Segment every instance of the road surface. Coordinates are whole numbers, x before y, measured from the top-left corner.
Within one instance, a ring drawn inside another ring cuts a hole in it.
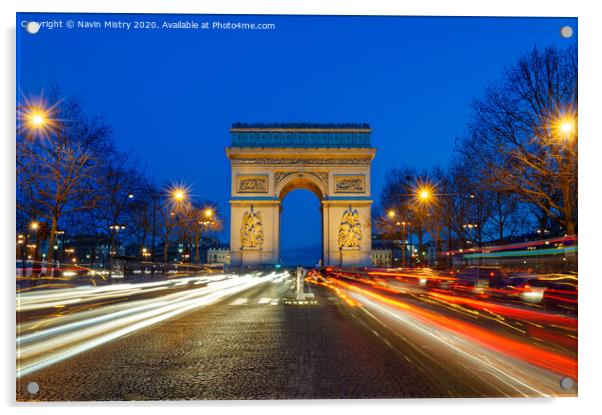
[[[459,335],[412,320],[412,316],[364,292],[341,287],[307,284],[304,290],[314,292],[318,305],[286,305],[284,299],[294,297],[294,280],[287,275],[269,275],[211,281],[195,280],[168,286],[129,287],[120,291],[70,294],[63,298],[24,297],[18,315],[18,358],[17,399],[24,401],[246,399],[478,397],[489,396],[575,396],[575,386],[568,390],[560,388],[561,373],[532,361],[524,361]],[[39,385],[39,392],[32,394],[26,390],[33,381]]]

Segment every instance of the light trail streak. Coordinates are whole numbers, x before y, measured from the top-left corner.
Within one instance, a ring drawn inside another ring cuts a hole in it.
[[[463,258],[467,259],[492,258],[513,257],[536,256],[555,255],[559,254],[576,253],[577,251],[577,246],[567,246],[569,247],[551,248],[532,250],[506,251],[498,252],[491,252],[473,253],[465,254]]]
[[[471,298],[444,294],[431,291],[427,295],[442,300],[448,303],[466,305],[482,311],[494,312],[502,316],[526,320],[530,322],[551,323],[568,328],[577,330],[577,319],[571,317],[560,315],[545,313],[540,311],[524,309],[480,300],[476,300]]]
[[[17,298],[17,312],[29,311],[54,307],[58,305],[74,304],[97,301],[109,298],[127,297],[139,294],[170,289],[179,285],[192,284],[196,282],[207,283],[218,281],[228,278],[228,275],[217,275],[213,276],[206,276],[185,278],[181,279],[142,283],[128,283],[100,286],[83,286],[63,289],[40,290],[24,292],[19,292]]]
[[[17,336],[17,377],[21,377],[69,358],[93,348],[179,316],[191,311],[217,302],[255,286],[287,276],[287,272],[278,274],[272,273],[262,276],[245,275],[228,278],[217,279],[202,287],[189,289],[150,299],[142,299],[93,309],[69,315],[66,324],[61,324],[42,330],[36,330],[40,322],[29,323],[17,326],[17,332],[22,333],[33,330],[35,331]],[[100,294],[96,292],[92,297],[97,299],[106,297],[108,291],[120,297],[124,291],[131,292],[130,287],[116,287],[111,290],[102,290]],[[159,285],[163,289],[162,284],[149,283],[145,289],[155,290]],[[52,298],[62,303],[65,299],[53,292]],[[48,297],[43,294],[38,295],[44,297],[43,304],[49,304]],[[70,297],[71,293],[64,292],[64,297]],[[38,306],[41,302],[33,302]]]
[[[532,380],[528,380],[512,372],[517,372],[516,370],[508,372],[507,368],[516,368],[516,363],[500,360],[499,357],[493,356],[491,352],[487,350],[469,343],[464,339],[457,336],[452,336],[449,332],[433,331],[432,328],[422,322],[410,318],[406,314],[402,314],[370,299],[358,293],[352,293],[351,296],[363,305],[376,310],[403,323],[404,325],[421,334],[440,343],[448,350],[477,366],[481,369],[491,374],[498,380],[508,386],[517,393],[526,397],[531,396],[523,391],[526,389],[540,396],[549,397],[550,395],[541,390],[531,386]]]
[[[575,332],[577,319],[560,315],[551,315],[543,312],[523,309],[462,297],[429,292],[425,295],[411,296],[418,301],[401,299],[398,295],[390,294],[390,290],[381,290],[381,286],[370,281],[364,289],[361,282],[346,282],[336,278],[327,278],[325,282],[311,281],[330,288],[343,298],[348,298],[368,315],[417,349],[437,350],[430,358],[437,362],[436,356],[445,356],[443,366],[453,372],[456,366],[461,370],[466,367],[482,382],[508,396],[556,396],[575,393],[560,389],[559,381],[562,376],[577,379],[577,362],[575,358],[552,351],[547,347],[535,346],[527,336],[524,340],[515,334],[511,336],[498,331],[460,320],[426,308],[430,306],[456,307],[467,306],[475,309],[475,320],[490,316],[478,314],[485,311],[503,322],[502,312],[515,318],[524,318],[529,327],[525,332],[569,346],[577,338],[548,332],[549,328],[559,327]],[[548,324],[548,328],[538,325],[536,321]],[[388,322],[383,322],[376,314],[386,318]],[[442,303],[438,306],[435,299]]]
[[[403,311],[409,313],[432,326],[439,329],[451,331],[483,346],[515,358],[546,369],[556,373],[576,379],[577,371],[577,362],[572,358],[501,335],[473,324],[468,323],[433,312],[414,305],[408,302],[390,298],[356,286],[351,284],[336,280],[335,283],[346,289],[363,295]]]
[[[442,254],[449,255],[453,255],[465,253],[493,252],[498,251],[506,251],[538,246],[551,245],[557,244],[560,245],[577,243],[577,236],[566,236],[557,238],[512,244],[506,245],[488,246],[480,248],[470,248],[462,250],[454,250],[442,252]]]

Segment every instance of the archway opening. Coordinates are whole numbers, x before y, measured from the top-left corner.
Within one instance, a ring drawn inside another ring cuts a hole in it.
[[[313,266],[322,258],[322,217],[320,200],[314,191],[303,187],[283,191],[280,218],[280,258],[283,265],[288,266],[302,265]]]

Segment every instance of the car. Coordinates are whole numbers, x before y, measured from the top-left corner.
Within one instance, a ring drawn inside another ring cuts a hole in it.
[[[560,274],[553,274],[551,275],[544,275],[529,279],[525,281],[516,288],[520,288],[520,296],[523,301],[528,303],[539,304],[544,308],[554,310],[565,311],[571,313],[577,312],[578,288],[578,281],[576,276]]]
[[[489,292],[490,288],[499,287],[501,283],[507,276],[499,267],[481,266],[474,266],[466,268],[458,273],[454,282],[451,286],[452,289],[456,290],[485,296],[490,294]]]

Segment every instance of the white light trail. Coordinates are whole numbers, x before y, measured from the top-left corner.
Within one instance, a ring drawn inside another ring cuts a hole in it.
[[[209,305],[253,287],[282,277],[284,273],[271,273],[264,276],[254,276],[250,274],[241,276],[214,278],[204,286],[168,294],[153,298],[130,301],[109,305],[104,305],[85,311],[72,313],[62,318],[53,317],[17,326],[17,376],[21,377],[111,341],[182,315],[187,312]],[[173,281],[163,281],[159,283],[131,284],[121,284],[108,287],[89,287],[67,290],[37,293],[28,296],[21,310],[38,309],[42,303],[51,308],[57,303],[63,304],[82,298],[99,300],[109,298],[121,297],[126,293],[136,292],[140,289],[147,292],[174,286]],[[186,284],[198,282],[198,278],[189,278],[182,280],[178,280],[175,284]]]
[[[450,361],[464,362],[468,367],[472,366],[474,370],[489,374],[491,378],[490,382],[494,387],[494,382],[500,382],[518,394],[527,397],[533,394],[544,397],[554,396],[559,391],[552,389],[549,380],[554,376],[543,370],[501,355],[458,336],[453,333],[437,329],[413,318],[409,314],[385,305],[375,302],[363,295],[348,291],[349,295],[364,306],[364,307],[384,316],[395,320],[403,325],[404,337],[408,334],[408,329],[421,336],[426,343],[430,339],[443,346],[444,350],[455,355]],[[549,392],[542,391],[541,387],[551,390]],[[533,386],[538,383],[540,384],[540,389]],[[526,389],[531,393],[525,393]],[[385,324],[390,328],[390,324]]]

